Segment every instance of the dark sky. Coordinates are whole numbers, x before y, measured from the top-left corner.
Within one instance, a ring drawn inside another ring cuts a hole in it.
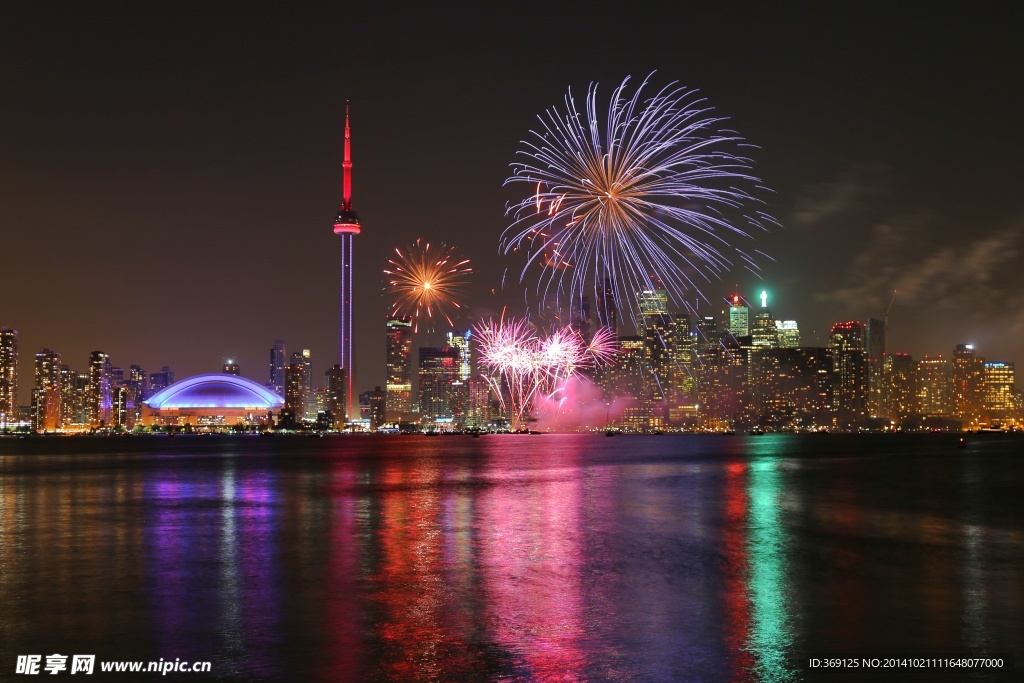
[[[0,29],[0,223],[3,293],[0,322],[20,330],[23,403],[31,382],[31,357],[44,346],[55,348],[74,369],[85,369],[90,350],[107,350],[115,365],[171,366],[180,376],[217,369],[229,355],[240,362],[243,374],[265,383],[268,347],[282,337],[289,349],[311,348],[317,377],[336,357],[339,245],[330,227],[338,205],[344,104],[351,101],[355,205],[364,225],[357,242],[357,382],[361,390],[383,382],[383,266],[390,249],[422,237],[459,246],[477,269],[467,301],[476,316],[519,304],[515,292],[490,294],[512,262],[497,251],[510,190],[501,188],[517,148],[544,110],[596,80],[606,94],[627,75],[696,87],[756,146],[757,172],[775,192],[768,208],[784,227],[757,241],[776,261],[763,263],[763,283],[742,269],[703,290],[713,301],[730,292],[734,281],[750,296],[767,287],[776,317],[799,320],[806,345],[821,344],[832,321],[882,316],[892,289],[900,290],[890,317],[890,350],[947,355],[958,342],[975,342],[986,359],[1024,362],[1024,269],[1019,267],[1022,232],[1022,67],[1014,22],[1007,16],[865,8],[774,10],[771,3],[584,3],[556,8],[522,2],[457,11],[442,3],[288,6],[265,12],[253,3],[7,3]]]

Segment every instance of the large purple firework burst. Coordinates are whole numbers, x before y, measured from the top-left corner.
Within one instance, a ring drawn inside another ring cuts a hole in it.
[[[599,109],[597,83],[589,86],[583,111],[579,109],[570,89],[565,98],[565,109],[551,108],[539,117],[541,126],[522,142],[506,184],[526,184],[531,194],[506,209],[512,222],[501,235],[503,253],[523,251],[527,258],[519,279],[525,282],[531,268],[541,268],[535,291],[542,305],[572,312],[588,293],[600,302],[599,290],[610,288],[617,309],[638,321],[637,292],[663,286],[674,304],[683,307],[701,294],[697,283],[718,279],[739,264],[757,273],[756,255],[765,256],[752,247],[752,234],[777,224],[754,195],[761,183],[752,173],[752,161],[740,152],[751,147],[737,134],[721,127],[726,119],[716,116],[696,91],[672,83],[647,96],[650,76],[630,95],[628,76],[612,93],[606,115]]]

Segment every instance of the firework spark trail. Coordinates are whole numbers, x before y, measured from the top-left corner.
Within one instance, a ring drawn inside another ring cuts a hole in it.
[[[526,319],[503,318],[498,321],[491,320],[474,325],[474,338],[480,351],[480,361],[489,370],[485,375],[506,412],[510,414],[514,430],[522,426],[535,396],[543,396],[549,399],[559,392],[568,380],[581,371],[611,363],[615,357],[614,336],[609,329],[601,329],[589,344],[570,326],[556,330],[545,337],[540,337]]]
[[[751,237],[745,229],[763,230],[776,223],[751,194],[760,182],[751,172],[752,161],[737,152],[748,145],[737,133],[719,128],[725,119],[716,116],[697,93],[672,83],[646,99],[641,98],[647,78],[631,96],[627,92],[628,77],[613,92],[602,130],[595,83],[589,87],[583,112],[578,109],[571,91],[566,95],[564,112],[552,107],[539,119],[542,126],[523,144],[506,184],[528,183],[531,194],[506,210],[514,222],[501,234],[503,252],[525,250],[528,256],[519,280],[524,281],[530,268],[538,264],[541,270],[535,293],[545,305],[553,296],[558,310],[568,295],[570,312],[590,290],[595,296],[604,279],[612,283],[616,307],[638,320],[635,292],[650,289],[653,277],[663,283],[675,304],[683,305],[687,291],[700,291],[693,280],[711,281],[732,267],[735,261],[756,272],[756,260],[736,243]]]
[[[454,328],[448,312],[449,308],[461,309],[462,305],[456,299],[468,275],[473,272],[468,259],[459,259],[454,248],[440,244],[435,247],[421,239],[417,240],[404,251],[395,248],[396,257],[389,258],[387,266],[383,271],[389,278],[388,283],[394,298],[391,316],[409,315],[414,319],[414,331],[418,331],[421,318],[429,325],[433,325],[435,316],[443,317]]]

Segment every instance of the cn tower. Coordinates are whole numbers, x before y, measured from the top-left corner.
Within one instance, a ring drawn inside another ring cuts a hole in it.
[[[346,105],[344,144],[342,203],[334,222],[334,233],[340,236],[342,241],[341,258],[341,282],[339,344],[339,363],[345,371],[345,404],[348,421],[356,417],[352,410],[354,396],[353,392],[354,382],[353,295],[353,237],[361,232],[358,216],[352,209],[351,194],[351,170],[350,129],[348,105]]]

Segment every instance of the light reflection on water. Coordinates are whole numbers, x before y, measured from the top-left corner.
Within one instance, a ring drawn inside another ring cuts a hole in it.
[[[94,454],[63,455],[53,451],[75,440],[0,441],[0,668],[22,653],[96,653],[100,659],[210,659],[215,678],[253,680],[800,680],[806,675],[797,658],[809,652],[1008,651],[1022,639],[1021,514],[1016,503],[1023,472],[1014,441],[993,441],[959,453],[932,437],[879,441],[864,437],[619,437],[548,435],[430,438],[87,440]]]

